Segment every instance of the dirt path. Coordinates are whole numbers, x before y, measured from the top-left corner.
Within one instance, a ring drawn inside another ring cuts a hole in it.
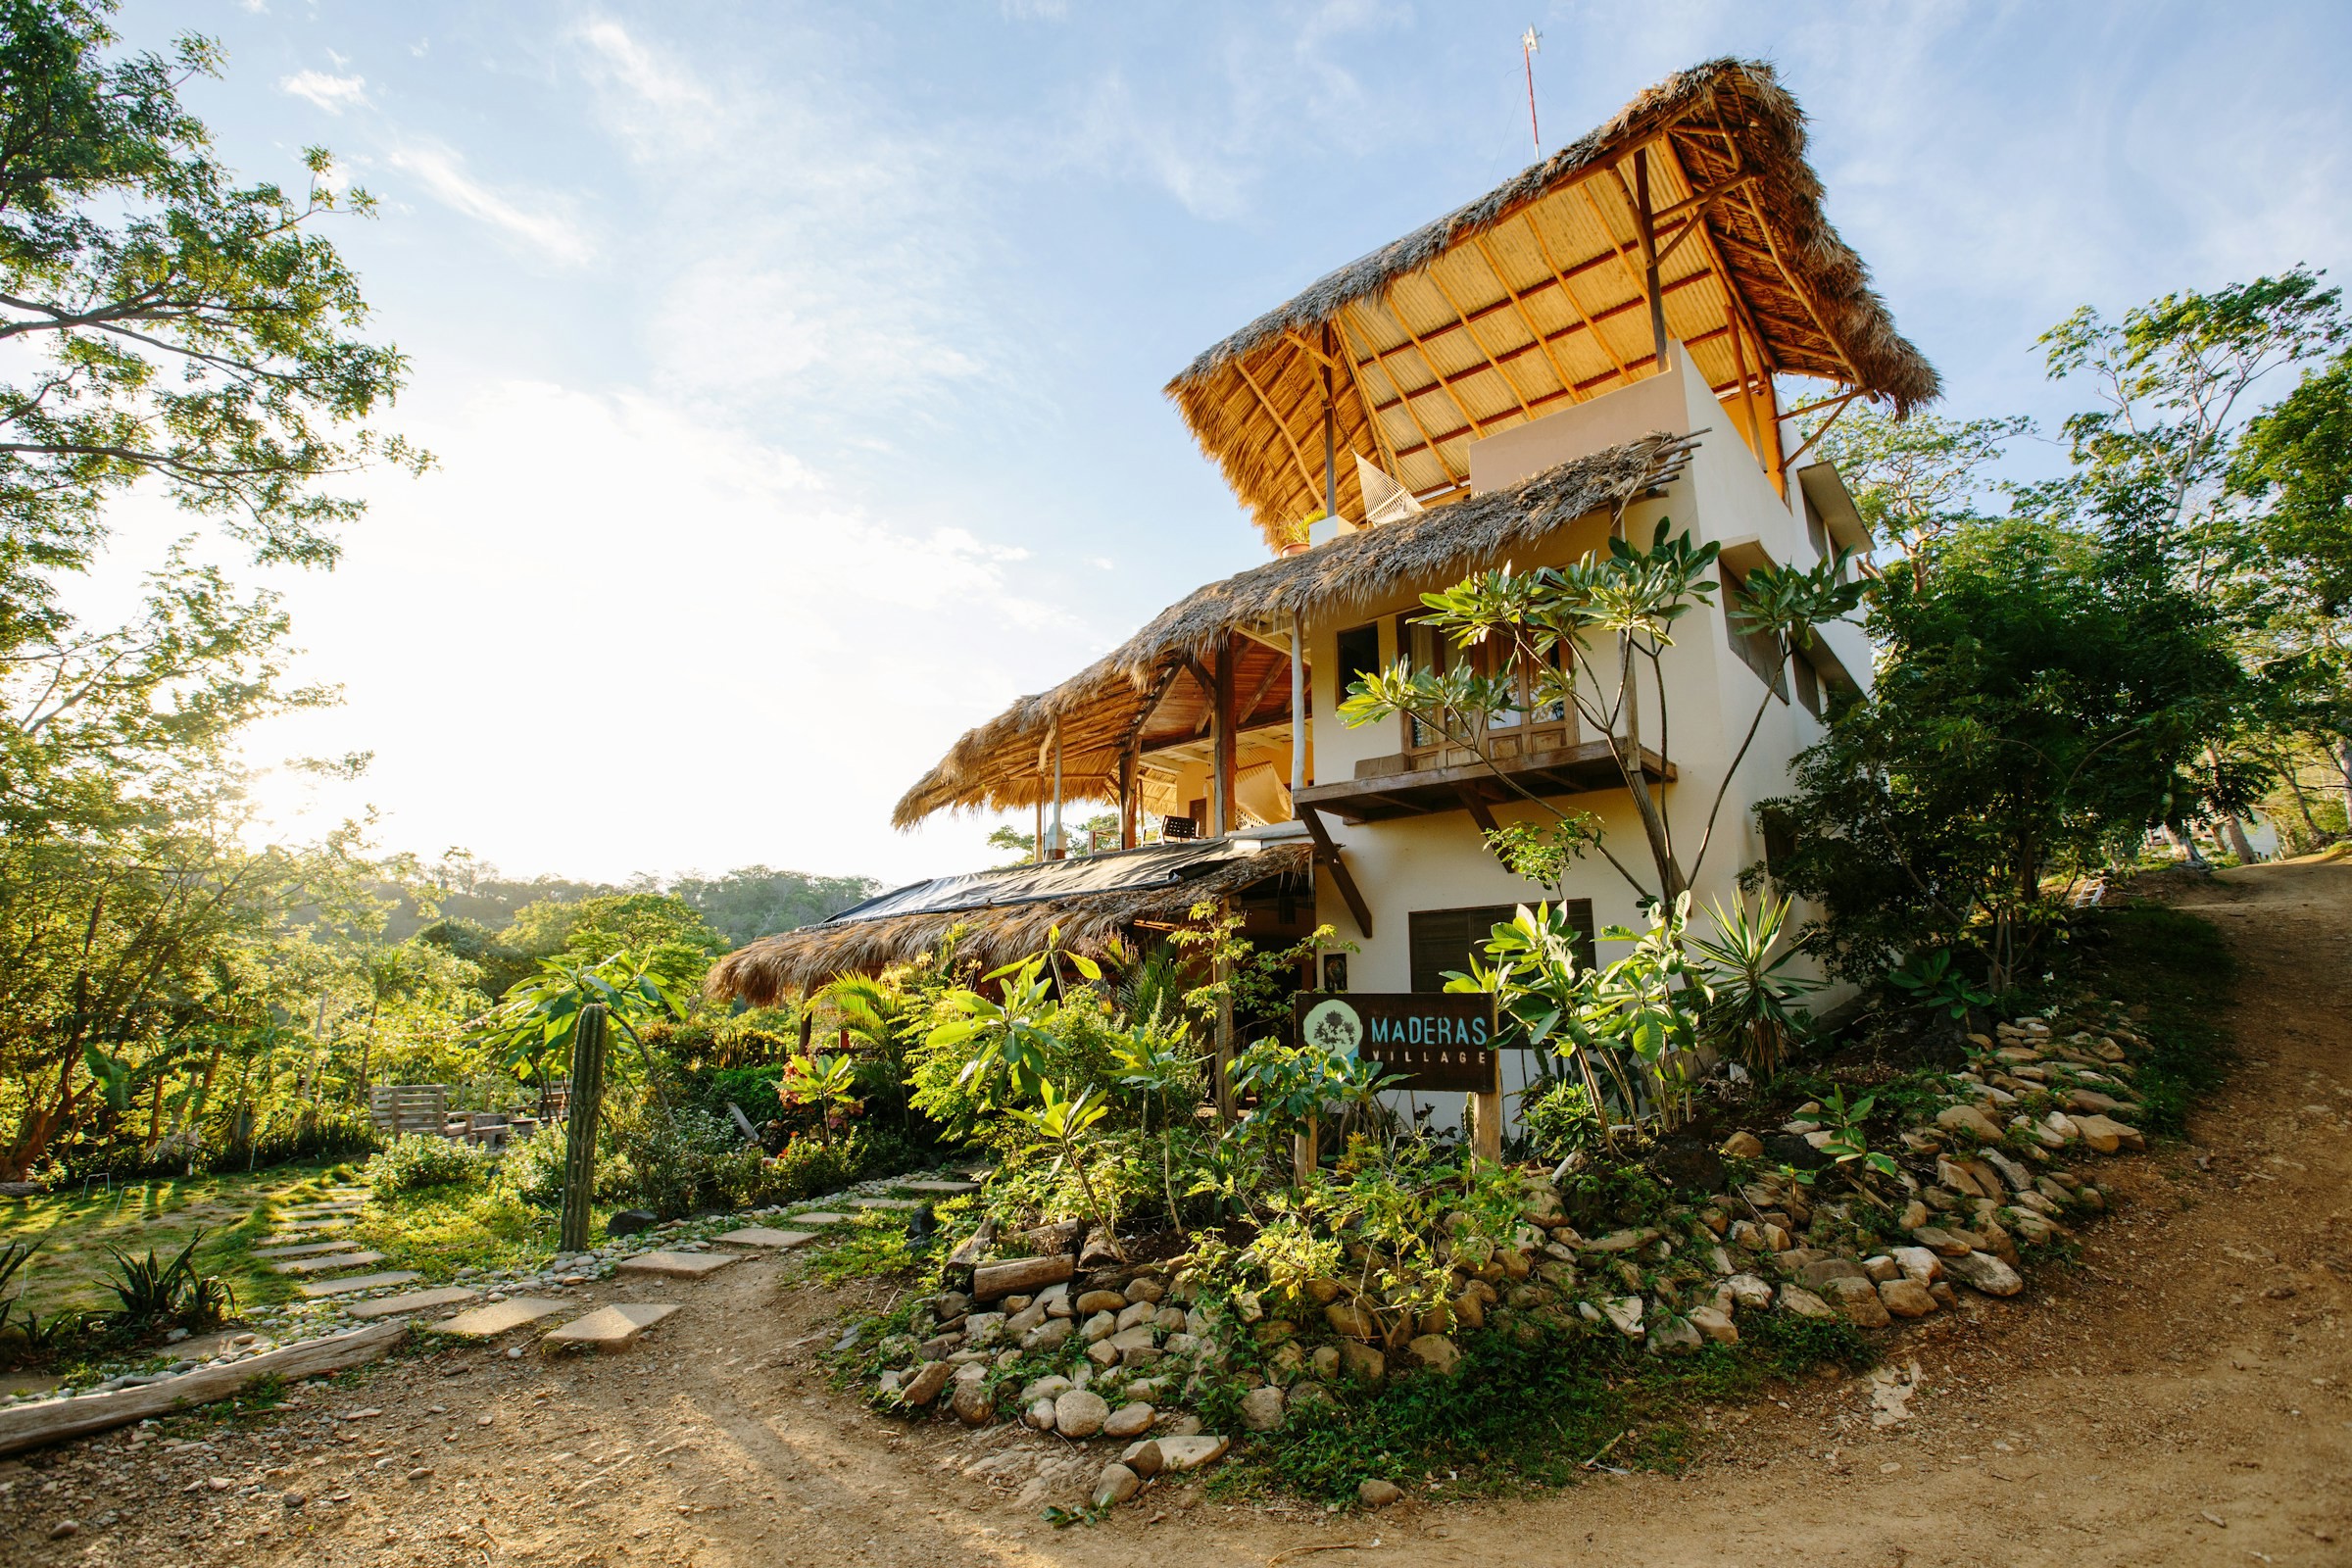
[[[1079,1493],[1102,1458],[1093,1453],[1016,1501],[1024,1463],[1001,1486],[963,1472],[1001,1454],[1055,1451],[1055,1440],[886,1423],[826,1393],[812,1363],[838,1297],[778,1286],[779,1262],[745,1262],[701,1285],[622,1285],[609,1298],[682,1301],[688,1308],[626,1356],[546,1364],[473,1347],[397,1365],[356,1389],[304,1395],[304,1407],[265,1427],[166,1455],[118,1434],[37,1468],[0,1465],[0,1563],[286,1565],[684,1562],[698,1564],[1098,1564],[1144,1555],[1193,1568],[1257,1563],[1300,1546],[1360,1545],[1310,1559],[1327,1564],[2339,1564],[2352,1560],[2352,863],[2229,872],[2195,907],[2221,924],[2244,962],[2234,1028],[2246,1057],[2229,1089],[2197,1117],[2190,1148],[2116,1165],[2122,1212],[2088,1232],[2084,1270],[2004,1302],[1984,1298],[1904,1342],[1923,1371],[1907,1424],[1874,1433],[1867,1381],[1829,1378],[1720,1417],[1725,1439],[1683,1477],[1601,1477],[1562,1494],[1493,1504],[1403,1503],[1374,1516],[1330,1517],[1311,1507],[1230,1509],[1167,1486],[1097,1528],[1056,1531],[1040,1521],[1037,1492]],[[80,1533],[47,1539],[66,1516]]]

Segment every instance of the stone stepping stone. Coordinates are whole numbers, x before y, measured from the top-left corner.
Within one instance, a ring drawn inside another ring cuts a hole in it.
[[[256,1258],[278,1258],[301,1257],[356,1250],[358,1244],[348,1241],[333,1241],[271,1247],[254,1250],[250,1255]]]
[[[795,1247],[813,1239],[814,1232],[784,1230],[754,1226],[730,1232],[712,1239],[719,1244],[752,1248],[780,1250]]]
[[[345,1309],[354,1318],[370,1319],[425,1310],[462,1305],[478,1298],[478,1291],[460,1287],[445,1287],[353,1303]]]
[[[491,1338],[530,1324],[566,1308],[566,1302],[540,1298],[513,1298],[506,1301],[486,1304],[429,1326],[433,1332],[477,1339]]]
[[[853,1200],[850,1207],[865,1210],[879,1210],[911,1211],[925,1206],[923,1200],[873,1197]]]
[[[344,1269],[386,1261],[386,1255],[378,1250],[335,1253],[284,1261],[271,1265],[272,1272],[283,1275],[324,1274]]]
[[[703,1278],[741,1259],[745,1254],[734,1252],[714,1252],[693,1253],[657,1250],[622,1259],[616,1266],[616,1272],[642,1274],[688,1280]]]
[[[826,1211],[812,1211],[786,1216],[792,1224],[799,1225],[827,1226],[851,1222],[853,1216],[845,1213]]]
[[[282,1218],[303,1219],[317,1219],[357,1213],[367,1206],[362,1202],[350,1202],[286,1205],[278,1207],[275,1212]]]
[[[966,1195],[979,1191],[979,1184],[968,1181],[939,1180],[917,1180],[896,1184],[901,1191],[950,1197]]]
[[[410,1284],[423,1277],[417,1271],[397,1270],[325,1281],[302,1284],[297,1288],[305,1298],[315,1298],[382,1287]]]
[[[680,1309],[674,1304],[637,1303],[611,1303],[543,1335],[541,1345],[553,1348],[583,1347],[610,1352],[626,1348],[646,1330]]]

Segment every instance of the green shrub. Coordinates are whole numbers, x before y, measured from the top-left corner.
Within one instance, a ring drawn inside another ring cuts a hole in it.
[[[376,1193],[385,1195],[415,1192],[439,1186],[479,1183],[487,1176],[493,1160],[480,1147],[425,1134],[404,1134],[367,1161],[364,1177]]]
[[[560,1207],[566,1149],[566,1131],[561,1124],[551,1124],[518,1143],[513,1144],[498,1168],[497,1185],[525,1203],[541,1207]]]
[[[1555,1162],[1575,1152],[1589,1148],[1596,1141],[1601,1127],[1592,1105],[1590,1093],[1584,1086],[1558,1078],[1547,1088],[1530,1089],[1521,1101],[1521,1111],[1527,1137],[1538,1157]]]
[[[626,1167],[626,1199],[665,1219],[682,1218],[701,1210],[732,1205],[738,1195],[754,1186],[762,1153],[745,1143],[730,1121],[694,1108],[649,1105],[612,1123],[612,1138],[618,1163]]]

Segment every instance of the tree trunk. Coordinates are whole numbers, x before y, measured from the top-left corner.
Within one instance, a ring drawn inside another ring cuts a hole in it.
[[[2352,737],[2337,743],[2332,754],[2335,764],[2340,775],[2347,813],[2348,822],[2352,822]]]
[[[1304,1130],[1295,1134],[1293,1152],[1294,1185],[1302,1188],[1309,1184],[1319,1167],[1319,1117],[1309,1115],[1306,1119]]]
[[[2258,858],[2251,847],[2238,816],[2232,812],[2225,812],[2219,820],[2230,849],[2241,864],[2253,864]]]
[[[599,1003],[583,1006],[573,1036],[560,1247],[566,1252],[584,1251],[589,1246],[596,1142],[600,1118],[606,1052],[607,1008]]]

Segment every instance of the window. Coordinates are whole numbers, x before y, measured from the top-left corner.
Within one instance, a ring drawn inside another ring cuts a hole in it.
[[[1769,632],[1740,633],[1736,627],[1733,614],[1746,604],[1737,580],[1729,570],[1720,571],[1724,593],[1725,623],[1730,646],[1767,687],[1785,702],[1790,697],[1777,634]]]
[[[1829,535],[1823,519],[1800,490],[1799,495],[1808,539],[1817,559],[1825,561],[1831,559],[1833,552]]]
[[[1468,973],[1470,956],[1475,952],[1485,963],[1484,946],[1495,925],[1508,923],[1515,917],[1516,906],[1504,905],[1451,909],[1413,911],[1408,914],[1411,990],[1418,992],[1443,992],[1447,971]],[[1568,900],[1562,905],[1579,935],[1575,956],[1579,966],[1592,966],[1595,959],[1593,913],[1591,900]]]
[[[1539,704],[1538,691],[1544,683],[1543,666],[1533,660],[1520,658],[1513,670],[1513,699],[1490,718],[1486,740],[1496,760],[1503,761],[1567,747],[1575,743],[1576,725],[1570,703],[1560,696]],[[1466,664],[1483,674],[1494,674],[1511,652],[1499,639],[1464,649],[1456,648],[1438,628],[1400,616],[1396,625],[1398,650],[1413,669],[1441,672]],[[1409,715],[1402,720],[1406,770],[1473,762],[1477,754]],[[1565,645],[1555,645],[1544,658],[1554,672],[1573,673],[1573,657]]]
[[[1817,719],[1822,716],[1820,677],[1812,664],[1800,650],[1792,655],[1791,665],[1795,695],[1800,706]]]
[[[1379,630],[1378,625],[1364,625],[1342,630],[1337,635],[1337,666],[1334,693],[1334,706],[1346,700],[1350,686],[1359,679],[1378,672],[1380,666]]]
[[[1777,878],[1782,874],[1794,851],[1794,839],[1788,816],[1777,809],[1758,812],[1758,824],[1763,844],[1767,874]]]

